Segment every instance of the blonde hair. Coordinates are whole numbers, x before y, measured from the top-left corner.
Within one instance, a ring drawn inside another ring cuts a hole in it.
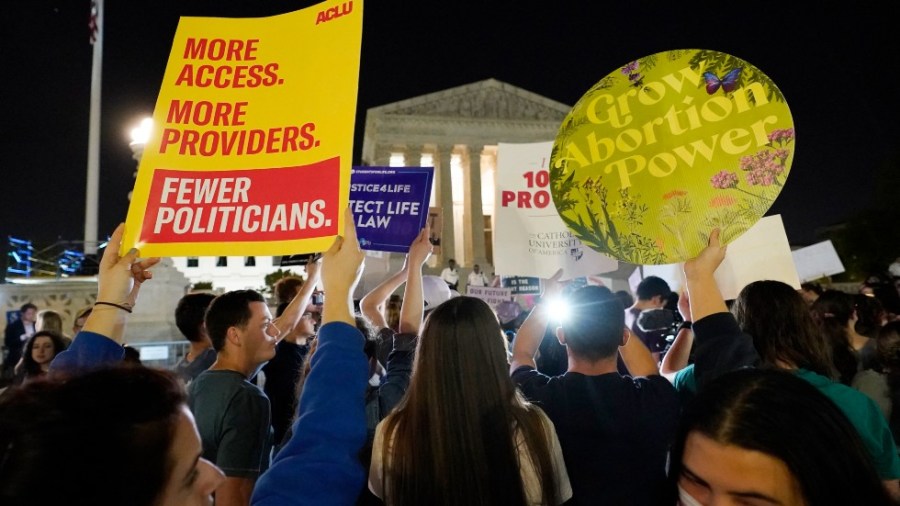
[[[51,331],[60,335],[64,335],[62,318],[60,314],[52,310],[42,310],[37,315],[35,326],[35,331]]]

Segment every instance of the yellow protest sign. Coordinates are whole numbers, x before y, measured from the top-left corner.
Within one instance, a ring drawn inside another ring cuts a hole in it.
[[[794,157],[794,127],[788,104],[774,83],[760,69],[737,57],[711,50],[679,50],[659,53],[627,63],[602,79],[579,100],[562,124],[553,147],[550,170],[551,192],[558,212],[572,232],[584,243],[619,260],[637,264],[669,264],[693,258],[706,245],[709,231],[718,226],[726,243],[736,238],[762,217],[784,186]]]
[[[343,209],[347,207],[358,81],[362,23],[362,0],[323,2],[299,11],[266,18],[243,19],[184,17],[179,22],[154,114],[154,128],[141,159],[126,225],[125,248],[139,247],[143,256],[278,255],[326,250],[343,225]]]

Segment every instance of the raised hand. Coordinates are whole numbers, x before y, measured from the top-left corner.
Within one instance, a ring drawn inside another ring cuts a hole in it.
[[[102,335],[120,344],[123,342],[127,317],[136,302],[142,283],[152,278],[152,274],[148,269],[159,262],[159,258],[139,259],[139,250],[133,249],[123,256],[119,256],[125,225],[121,223],[113,233],[99,265],[98,276],[98,295],[95,307],[85,324],[82,330]]]
[[[549,278],[543,280],[543,288],[541,296],[542,300],[559,297],[566,284],[559,281],[563,274],[563,269],[560,268],[554,275]]]
[[[322,256],[318,255],[315,260],[311,260],[306,264],[307,283],[312,282],[313,284],[317,283],[320,278],[322,262]]]
[[[707,247],[702,250],[698,256],[684,263],[684,270],[686,277],[702,275],[707,275],[712,276],[725,257],[727,247],[720,244],[720,229],[716,228],[711,231]]]
[[[426,262],[433,252],[433,246],[428,236],[428,230],[423,228],[411,245],[409,254],[407,258],[408,263],[414,267],[420,267]]]
[[[152,273],[148,269],[159,262],[160,258],[139,259],[139,251],[133,248],[120,258],[121,243],[126,224],[122,223],[114,231],[105,250],[99,265],[98,278],[98,301],[120,304],[130,307],[134,306],[142,283],[152,278]]]
[[[708,246],[695,258],[685,262],[684,267],[687,289],[690,295],[689,299],[691,319],[696,322],[714,313],[727,312],[727,308],[714,278],[714,273],[725,257],[726,249],[719,241],[720,230],[716,227],[710,234]]]
[[[352,212],[348,207],[345,211],[344,228],[344,235],[337,237],[331,247],[323,255],[321,276],[325,291],[329,297],[324,307],[323,314],[323,324],[333,321],[341,321],[352,325],[355,324],[352,314],[352,293],[362,273],[365,256],[358,243]]]

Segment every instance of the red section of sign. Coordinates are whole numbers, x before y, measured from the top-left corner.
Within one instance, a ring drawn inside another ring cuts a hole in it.
[[[340,159],[336,157],[310,165],[281,168],[226,171],[180,171],[164,169],[155,170],[139,242],[147,243],[210,242],[250,242],[306,239],[337,234],[340,169]]]

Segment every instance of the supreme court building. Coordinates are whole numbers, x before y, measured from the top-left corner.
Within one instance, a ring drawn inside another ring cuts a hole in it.
[[[490,79],[368,109],[362,151],[362,166],[435,166],[435,176],[430,206],[442,209],[441,253],[430,264],[438,271],[452,257],[467,271],[475,264],[481,265],[483,272],[493,273],[492,240],[497,143],[525,143],[550,141],[555,138],[560,125],[572,107],[494,79]]]

